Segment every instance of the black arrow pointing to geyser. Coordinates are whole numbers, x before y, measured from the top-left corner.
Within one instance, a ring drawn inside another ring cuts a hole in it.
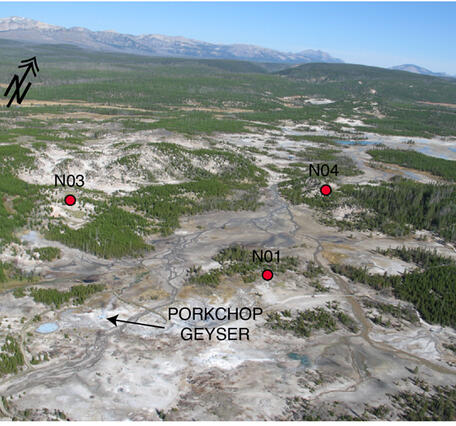
[[[117,322],[127,323],[137,325],[146,326],[151,327],[164,329],[166,327],[162,326],[154,325],[142,323],[123,320],[118,319],[118,313],[117,315],[107,318],[107,319],[117,327]]]

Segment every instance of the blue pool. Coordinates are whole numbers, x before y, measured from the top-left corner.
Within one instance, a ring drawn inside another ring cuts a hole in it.
[[[310,367],[311,363],[311,362],[307,355],[303,355],[296,353],[292,352],[287,354],[290,359],[296,360],[300,360],[301,365],[305,367]]]
[[[337,140],[336,143],[344,145],[364,145],[362,146],[369,145],[376,145],[381,143],[383,142],[377,141],[357,141],[341,140]]]
[[[44,323],[39,326],[36,330],[36,332],[44,334],[52,333],[58,329],[58,325],[55,323],[49,322],[51,323]]]
[[[433,151],[430,147],[420,147],[422,148],[418,148],[417,151],[423,154],[437,158],[446,159],[447,159],[448,161],[449,157],[443,154],[437,153]],[[449,150],[454,150],[451,148],[449,148]]]

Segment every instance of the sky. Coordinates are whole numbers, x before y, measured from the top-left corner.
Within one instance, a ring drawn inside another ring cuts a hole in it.
[[[253,44],[278,50],[296,52],[307,49],[320,49],[347,62],[386,67],[408,63],[416,64],[436,71],[456,75],[456,2],[386,2],[382,3],[308,2],[186,2],[182,3],[170,2],[97,2],[28,2],[0,2],[0,17],[20,16],[66,27],[79,26],[94,30],[110,30],[131,34],[161,34],[186,37],[209,42],[226,44],[237,43]]]

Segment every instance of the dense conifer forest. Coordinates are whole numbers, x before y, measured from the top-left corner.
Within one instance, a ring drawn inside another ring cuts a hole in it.
[[[357,222],[359,227],[379,230],[388,234],[398,236],[405,235],[413,230],[429,230],[435,232],[449,241],[456,241],[456,187],[451,185],[422,184],[402,179],[393,182],[381,184],[377,186],[368,185],[357,187],[348,185],[341,188],[341,193],[353,201],[348,204],[357,204],[368,210],[368,212],[361,214]],[[369,214],[370,210],[375,214]]]
[[[62,291],[52,288],[36,288],[34,287],[26,291],[22,289],[14,292],[15,297],[22,297],[29,295],[33,298],[35,302],[52,306],[58,309],[61,305],[71,301],[75,305],[82,305],[89,297],[98,292],[103,291],[105,285],[97,284],[89,284],[87,285],[79,285],[73,286],[67,291]]]
[[[395,164],[414,169],[428,172],[441,177],[449,181],[456,181],[456,161],[448,160],[429,156],[413,150],[404,150],[388,149],[383,149],[368,150],[368,153],[377,161]]]
[[[456,263],[455,259],[439,255],[436,250],[432,251],[424,249],[419,247],[415,248],[409,248],[402,246],[403,247],[391,248],[385,250],[377,249],[378,253],[392,257],[397,257],[407,262],[412,262],[422,268],[426,269],[432,267],[446,265],[451,265]]]
[[[432,266],[422,270],[416,270],[399,275],[390,276],[378,274],[369,274],[366,268],[361,268],[348,265],[332,265],[331,267],[334,272],[345,276],[356,282],[366,284],[378,290],[390,289],[397,298],[407,301],[412,303],[425,321],[451,327],[456,328],[456,265],[453,264],[449,266]]]
[[[446,240],[451,242],[456,241],[456,187],[452,185],[424,184],[415,182],[397,177],[390,182],[383,182],[378,185],[343,185],[329,197],[322,197],[319,193],[312,197],[298,187],[294,195],[290,193],[291,200],[297,203],[305,203],[326,213],[321,216],[321,221],[328,225],[336,226],[343,230],[355,229],[360,230],[377,230],[392,236],[405,236],[416,230],[428,230],[434,232]],[[351,214],[348,219],[338,220],[331,218],[330,212],[340,206],[360,208],[359,212]]]
[[[327,302],[327,309],[320,307],[313,309],[309,309],[302,311],[297,311],[294,315],[290,310],[286,310],[279,312],[275,312],[267,314],[267,326],[276,330],[285,330],[293,332],[296,336],[303,337],[310,337],[313,330],[323,330],[328,334],[339,328],[338,323],[342,324],[349,330],[355,334],[359,329],[354,319],[340,310],[338,302]]]
[[[0,357],[0,377],[4,375],[13,373],[17,373],[20,367],[24,366],[24,357],[20,349],[19,343],[17,341],[13,336],[7,334],[5,342],[1,348]]]

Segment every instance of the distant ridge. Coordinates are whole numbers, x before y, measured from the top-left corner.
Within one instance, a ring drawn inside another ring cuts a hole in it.
[[[345,64],[310,63],[306,64],[296,65],[274,72],[277,74],[295,79],[305,80],[314,84],[348,81],[355,82],[361,85],[364,78],[371,82],[376,81],[390,81],[403,82],[422,81],[431,79],[442,80],[447,80],[452,84],[456,83],[455,79],[447,75],[443,75],[425,74],[410,72],[403,70],[370,66],[355,64]]]
[[[391,67],[390,69],[397,70],[406,71],[418,74],[434,76],[445,77],[451,77],[451,76],[445,73],[433,72],[428,69],[425,68],[414,64],[401,64],[403,65],[399,65]]]
[[[136,36],[109,31],[93,31],[80,27],[67,28],[44,23],[34,20],[21,17],[0,18],[0,38],[27,42],[53,44],[69,44],[93,50],[129,53],[151,56],[215,59],[230,59],[260,62],[298,64],[315,62],[334,63],[342,63],[343,61],[320,50],[307,50],[296,53],[286,52],[245,44],[238,44],[226,45],[209,43],[180,37],[176,37],[154,34],[148,34]]]

